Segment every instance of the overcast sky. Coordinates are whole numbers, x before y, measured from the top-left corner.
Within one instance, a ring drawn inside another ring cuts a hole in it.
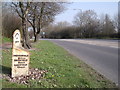
[[[109,14],[112,18],[116,13],[117,15],[118,9],[118,2],[73,2],[75,3],[68,4],[65,6],[67,9],[67,10],[60,14],[56,16],[55,21],[55,23],[63,21],[66,21],[72,24],[72,20],[73,21],[76,14],[81,10],[83,11],[88,10],[94,10],[97,14],[99,16],[102,14]]]

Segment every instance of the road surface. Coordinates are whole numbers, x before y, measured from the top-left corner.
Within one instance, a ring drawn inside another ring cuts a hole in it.
[[[115,40],[90,40],[74,39],[48,39],[51,41],[64,48],[72,54],[79,58],[79,59],[83,61],[89,65],[97,71],[103,75],[110,80],[116,83],[117,85],[118,83],[118,44],[117,40],[113,41]]]

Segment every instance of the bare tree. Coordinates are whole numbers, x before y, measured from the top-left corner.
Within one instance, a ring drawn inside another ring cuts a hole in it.
[[[108,37],[113,34],[115,33],[114,25],[113,24],[112,20],[111,20],[109,15],[107,14],[106,13],[103,25],[102,34],[107,37]]]
[[[36,18],[37,12],[37,10],[38,2],[35,2],[30,5],[30,10],[27,17],[27,21],[29,22],[33,29],[34,35],[35,38],[36,34],[36,22],[37,16]]]
[[[35,2],[31,4],[31,8],[30,11],[28,15],[28,19],[27,19],[29,23],[30,23],[33,28],[35,40],[34,41],[36,42],[38,40],[40,33],[43,28],[51,23],[54,19],[55,15],[56,15],[62,11],[63,9],[62,10],[63,6],[62,8],[61,3],[53,2],[36,2],[38,3]]]
[[[10,38],[12,38],[12,37],[14,30],[22,28],[21,27],[21,22],[19,21],[21,21],[19,17],[13,12],[13,8],[11,8],[9,4],[11,4],[9,2],[5,2],[3,3],[2,4],[2,17],[3,15],[2,20],[2,25],[3,27],[2,32],[3,36]]]
[[[116,32],[118,32],[118,14],[115,14],[113,18],[113,22]]]
[[[29,36],[31,40],[34,34],[33,30],[27,31],[29,32]]]
[[[31,47],[29,40],[29,36],[28,31],[26,28],[26,25],[27,21],[26,23],[27,19],[27,15],[30,9],[30,6],[31,2],[21,2],[17,1],[19,2],[12,2],[12,6],[22,20],[22,30],[23,34],[22,32],[23,36],[22,34],[23,38],[23,47],[27,49],[30,49]]]
[[[97,18],[97,14],[92,10],[85,10],[87,11],[80,12],[75,16],[75,20],[74,21],[75,25],[81,28],[80,31],[81,29],[80,35],[84,36],[82,37],[87,37],[87,38],[95,36],[95,35],[97,31],[97,29],[96,29],[99,23]]]

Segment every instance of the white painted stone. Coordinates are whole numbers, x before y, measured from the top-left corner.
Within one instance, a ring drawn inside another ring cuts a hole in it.
[[[21,42],[21,38],[20,31],[18,30],[16,30],[13,35],[13,43],[12,58],[12,77],[15,77],[23,75],[27,75],[29,70],[29,60],[30,56],[29,52],[22,47]]]
[[[16,30],[13,35],[13,47],[22,47],[21,44],[21,35],[19,30]]]

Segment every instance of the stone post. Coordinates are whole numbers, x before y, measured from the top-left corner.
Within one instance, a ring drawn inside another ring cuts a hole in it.
[[[13,35],[13,43],[12,58],[12,77],[15,77],[23,75],[27,75],[29,70],[29,63],[30,55],[28,51],[22,47],[21,40],[21,35],[19,30],[16,30]]]

